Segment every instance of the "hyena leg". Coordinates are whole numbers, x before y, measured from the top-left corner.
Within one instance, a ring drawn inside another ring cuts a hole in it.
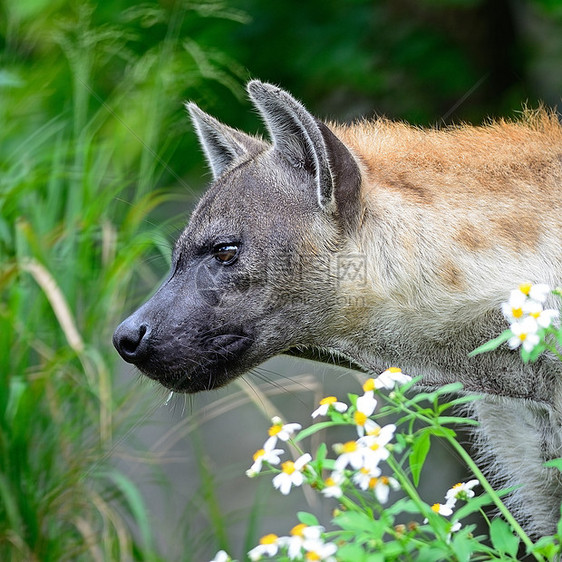
[[[544,462],[562,456],[562,450],[560,437],[561,425],[551,409],[526,400],[487,396],[473,404],[474,412],[480,424],[477,434],[477,445],[480,455],[497,486],[519,486],[506,501],[507,506],[530,534],[540,536],[554,533],[559,518],[562,499],[562,478],[558,469],[543,467]]]

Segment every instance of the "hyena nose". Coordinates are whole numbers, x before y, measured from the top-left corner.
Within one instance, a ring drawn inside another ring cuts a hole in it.
[[[137,364],[146,357],[148,349],[148,343],[149,327],[144,323],[136,323],[132,317],[122,322],[117,328],[113,335],[113,342],[114,346],[124,360],[130,363]]]

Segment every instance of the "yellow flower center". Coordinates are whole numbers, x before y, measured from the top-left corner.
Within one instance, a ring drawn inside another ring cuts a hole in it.
[[[290,534],[294,536],[298,536],[303,537],[304,535],[304,531],[307,527],[307,525],[301,523],[295,526],[291,529]]]
[[[321,560],[321,555],[313,551],[308,551],[305,556],[305,559],[308,560],[313,561],[317,561]]]
[[[278,536],[274,534],[270,534],[263,536],[260,540],[260,544],[264,545],[275,544],[278,539]]]
[[[320,401],[320,405],[330,405],[335,403],[336,401],[337,403],[337,398],[334,396],[329,396],[324,398]]]
[[[523,342],[527,338],[527,334],[526,333],[522,333],[519,335],[519,339]]]
[[[342,447],[343,452],[346,453],[351,453],[357,451],[358,446],[356,445],[358,444],[354,441],[349,441],[345,443],[344,443]]]
[[[540,311],[536,311],[538,312],[533,312],[529,314],[532,317],[536,319],[538,319],[539,318],[541,314]]]
[[[253,460],[256,461],[261,457],[265,455],[265,451],[264,449],[260,449],[256,451],[253,456]]]
[[[363,390],[366,392],[373,391],[375,388],[375,382],[373,378],[369,378],[363,385]]]
[[[380,448],[380,444],[378,443],[373,443],[375,444],[371,445],[370,449],[374,451],[378,450]]]
[[[432,505],[431,508],[435,513],[439,513],[441,505],[438,503],[436,503]]]
[[[364,426],[367,420],[367,417],[363,412],[357,411],[354,414],[354,419],[355,423],[359,426]]]
[[[528,296],[530,292],[532,285],[533,284],[528,282],[520,285],[519,286],[519,290],[524,294]]]
[[[374,477],[370,479],[369,484],[369,488],[372,489],[377,485],[379,480],[377,477]]]
[[[382,476],[380,479],[382,484],[386,486],[390,485],[389,484],[389,478],[385,476]]]
[[[294,473],[296,469],[293,461],[287,461],[283,463],[282,464],[282,471],[285,473],[290,475],[290,474]]]
[[[462,486],[462,483],[458,483],[454,485],[453,488],[454,489],[456,489]]]
[[[514,318],[521,318],[523,315],[523,310],[520,306],[519,308],[512,308],[512,314]]]
[[[269,436],[274,436],[278,434],[282,429],[282,424],[275,424],[270,427],[268,432]]]
[[[363,466],[360,470],[360,473],[364,475],[370,474],[368,473],[370,472],[368,468],[364,467]]]
[[[391,367],[387,370],[391,373],[395,374],[400,373],[402,372],[401,368],[393,367]]]

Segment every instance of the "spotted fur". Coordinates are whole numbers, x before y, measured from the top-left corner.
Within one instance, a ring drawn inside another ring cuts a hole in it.
[[[347,125],[326,124],[316,119],[287,92],[255,80],[247,86],[253,103],[263,116],[271,143],[229,128],[190,104],[189,110],[213,174],[213,182],[175,246],[171,275],[153,297],[115,330],[114,341],[123,358],[174,391],[195,392],[219,387],[277,354],[289,352],[305,356],[342,357],[363,370],[376,373],[394,364],[412,375],[421,375],[426,388],[461,381],[466,391],[483,395],[470,411],[481,423],[477,442],[491,473],[501,482],[522,486],[513,493],[510,503],[528,529],[538,535],[554,532],[560,509],[562,489],[558,471],[543,467],[544,461],[562,456],[562,366],[548,355],[531,365],[523,365],[516,352],[504,348],[471,358],[469,352],[507,328],[499,307],[513,288],[526,281],[559,285],[562,279],[562,128],[554,112],[526,111],[518,121],[428,130],[380,119]],[[221,264],[219,250],[226,245],[236,253],[234,260]]]

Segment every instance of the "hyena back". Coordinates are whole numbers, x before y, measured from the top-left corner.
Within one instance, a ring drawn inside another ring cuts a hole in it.
[[[560,511],[562,484],[556,470],[542,467],[545,461],[562,455],[562,367],[548,355],[531,365],[523,365],[516,353],[502,347],[493,352],[469,358],[468,353],[506,328],[499,308],[512,288],[524,282],[562,283],[562,128],[555,115],[545,111],[527,112],[519,122],[496,122],[485,126],[424,130],[380,119],[347,126],[321,123],[287,92],[255,80],[248,85],[249,95],[265,121],[272,142],[227,127],[191,104],[187,105],[214,178],[175,246],[171,274],[152,298],[117,328],[113,342],[124,359],[175,392],[197,392],[218,387],[284,351],[311,357],[316,353],[344,359],[371,373],[396,364],[412,375],[421,375],[427,388],[460,381],[466,390],[484,395],[472,409],[481,424],[478,441],[495,475],[504,483],[522,485],[513,495],[512,504],[531,533],[552,533]]]

